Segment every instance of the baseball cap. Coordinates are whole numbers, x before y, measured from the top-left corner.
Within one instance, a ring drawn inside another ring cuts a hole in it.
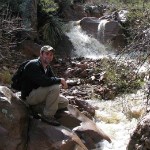
[[[45,52],[51,51],[55,51],[54,48],[48,45],[46,45],[42,47],[41,48],[40,52],[46,51]]]

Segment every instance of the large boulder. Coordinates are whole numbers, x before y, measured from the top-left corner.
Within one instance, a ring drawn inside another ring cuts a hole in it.
[[[98,127],[94,122],[83,114],[76,108],[72,105],[69,104],[68,107],[68,109],[70,113],[71,114],[76,118],[81,121],[81,124],[78,126],[74,128],[73,129],[74,132],[80,137],[87,147],[89,149],[101,148],[101,146],[100,144],[98,148],[96,145],[103,140],[107,140],[110,144],[111,142],[111,141],[110,137],[106,134],[99,128]]]
[[[84,9],[84,6],[78,3],[72,4],[73,5],[68,5],[64,6],[63,1],[61,1],[58,3],[61,9],[59,13],[60,13],[60,16],[64,19],[62,20],[69,21],[75,21],[87,16],[87,15]]]
[[[98,27],[100,23],[100,19],[99,19],[95,17],[85,17],[80,20],[78,22],[82,29],[87,32],[87,34],[93,35],[95,37],[99,36],[98,35]]]
[[[38,57],[40,54],[41,45],[40,45],[36,43],[31,40],[24,40],[19,46],[19,48],[23,54],[24,54],[30,58],[32,58],[34,56]]]
[[[65,111],[63,112],[57,112],[56,116],[55,116],[57,119],[61,124],[62,125],[72,130],[74,127],[75,129],[75,127],[80,125],[81,121],[76,118],[75,117],[71,115],[69,111]]]
[[[104,44],[108,42],[111,43],[114,48],[117,48],[125,46],[125,38],[123,34],[123,32],[121,26],[118,22],[119,21],[110,20],[106,19],[102,19],[100,22],[99,26],[98,27],[98,38],[100,41],[100,42],[104,43]]]
[[[102,19],[100,22],[99,26],[98,27],[98,33],[99,31],[98,35],[99,37],[101,42],[105,42],[112,39],[113,38],[117,35],[118,35],[119,31],[121,30],[120,26],[117,21],[111,21],[107,19]]]
[[[103,140],[107,140],[107,141],[111,142],[110,138],[98,127],[96,125],[92,120],[87,117],[76,108],[72,105],[69,104],[68,110],[58,110],[56,116],[57,120],[61,122],[61,126],[56,127],[46,123],[46,122],[41,121],[41,117],[37,118],[31,113],[27,113],[30,112],[30,107],[26,105],[24,101],[21,101],[21,99],[9,89],[3,86],[0,86],[0,126],[0,150],[44,150],[48,149],[52,150],[59,149],[64,150],[77,149],[84,150],[96,148],[96,144]],[[94,110],[90,111],[88,110],[93,107],[90,107],[85,103],[79,101],[75,101],[79,109],[88,111],[92,115],[94,115]],[[43,105],[42,107],[39,109],[42,109]]]
[[[149,150],[150,146],[150,113],[149,113],[144,117],[143,117],[141,121],[138,124],[132,135],[131,135],[129,143],[128,142],[127,150]]]
[[[105,44],[110,43],[114,48],[123,47],[125,44],[125,37],[123,36],[123,32],[121,26],[118,21],[116,21],[112,19],[105,17],[98,18],[94,17],[84,17],[75,24],[79,24],[83,30],[87,32],[87,34],[94,36],[97,39],[102,43]]]
[[[28,115],[26,107],[24,103],[12,93],[12,91],[6,87],[2,86],[0,86],[0,149],[3,150],[25,150],[27,141],[28,120]]]
[[[87,150],[86,146],[85,146],[77,135],[70,130],[70,131],[68,130],[62,126],[61,127],[57,127],[51,126],[40,121],[35,119],[32,119],[30,123],[31,123],[30,129],[29,132],[29,140],[27,150],[59,150],[57,149],[64,150],[72,150],[74,149]]]
[[[98,148],[96,144],[102,141],[102,140],[106,140],[111,143],[111,140],[92,120],[87,117],[76,108],[73,105],[69,104],[68,109],[69,110],[62,111],[64,110],[59,110],[56,114],[55,116],[62,126],[55,128],[52,126],[39,121],[39,120],[32,119],[30,127],[31,127],[29,134],[30,139],[29,144],[29,150],[33,149],[37,150],[37,144],[34,143],[39,143],[41,149],[48,147],[55,149],[57,147],[62,150],[64,146],[70,148],[79,147],[82,149],[84,149],[81,145],[78,139],[75,146],[73,141],[68,139],[68,135],[71,139],[76,139],[80,138],[88,149],[99,148],[102,146],[100,144]],[[34,111],[41,111],[42,107],[38,106],[33,106]],[[60,144],[63,139],[67,141],[68,141],[65,146],[62,142],[62,144]],[[83,106],[82,102],[78,102],[78,106]],[[68,134],[67,138],[64,134],[68,133],[66,134]],[[61,132],[57,130],[61,130],[62,132]],[[63,129],[61,128],[65,129],[67,130],[62,130]],[[51,138],[49,137],[51,134]],[[41,137],[43,137],[42,139],[41,141]],[[52,143],[53,140],[53,145]],[[69,144],[70,146],[67,145]]]

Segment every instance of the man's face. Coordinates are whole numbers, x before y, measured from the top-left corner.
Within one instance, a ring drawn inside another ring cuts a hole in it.
[[[53,59],[53,51],[49,51],[47,52],[43,51],[40,55],[40,57],[43,63],[46,65],[50,64],[50,63]]]

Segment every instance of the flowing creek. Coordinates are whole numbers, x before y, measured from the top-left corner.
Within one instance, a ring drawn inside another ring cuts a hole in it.
[[[112,141],[112,143],[108,143],[107,140],[100,144],[103,145],[102,148],[98,148],[95,150],[126,150],[127,145],[129,141],[130,135],[136,127],[137,123],[142,115],[144,114],[146,107],[145,103],[146,103],[145,87],[143,87],[143,89],[137,91],[136,93],[132,94],[121,95],[120,97],[117,97],[113,100],[98,100],[93,98],[92,100],[88,100],[89,103],[96,108],[96,113],[95,117],[96,123],[101,129],[111,137]],[[72,26],[70,30],[71,31],[65,34],[70,38],[70,39],[72,43],[76,50],[76,55],[95,59],[98,58],[107,57],[111,57],[115,58],[113,52],[107,51],[106,50],[104,46],[98,42],[95,38],[91,37],[90,37],[77,26]]]
[[[144,103],[146,99],[144,92],[145,91],[140,90],[136,92],[138,93],[132,94],[124,95],[113,100],[106,101],[102,100],[103,101],[97,100],[90,100],[89,103],[96,107],[96,122],[99,127],[106,133],[110,136],[112,140],[111,144],[106,141],[103,142],[103,150],[126,150],[126,147],[129,141],[130,135],[132,133],[136,126],[138,121],[138,118],[144,114],[145,107],[144,109]]]

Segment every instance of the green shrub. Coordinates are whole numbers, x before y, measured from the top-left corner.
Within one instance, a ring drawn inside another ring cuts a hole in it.
[[[61,19],[57,16],[56,17],[55,13],[56,15],[59,8],[59,5],[52,0],[41,0],[39,1],[38,10],[38,28],[40,37],[41,37],[44,42],[53,46],[55,46],[58,40],[62,38],[61,37],[63,33],[63,23]]]
[[[8,70],[4,71],[4,69],[0,74],[0,81],[4,84],[10,84],[11,82],[11,75],[9,71]]]
[[[57,2],[56,4],[53,0],[40,0],[40,4],[42,8],[43,11],[47,13],[50,13],[56,11],[58,8]]]
[[[105,72],[104,85],[102,86],[106,86],[110,88],[115,88],[117,94],[126,93],[131,93],[141,88],[144,82],[144,80],[143,82],[144,76],[140,76],[142,75],[136,73],[136,65],[131,67],[132,66],[125,65],[121,63],[118,63],[111,59],[104,58],[98,63],[100,63],[99,68],[101,68],[102,72],[106,71]],[[95,71],[97,71],[97,67],[96,66]]]
[[[45,42],[49,43],[54,46],[61,37],[63,33],[62,28],[63,24],[59,18],[51,16],[44,25],[41,29],[41,33],[43,36],[43,40],[44,38]]]

